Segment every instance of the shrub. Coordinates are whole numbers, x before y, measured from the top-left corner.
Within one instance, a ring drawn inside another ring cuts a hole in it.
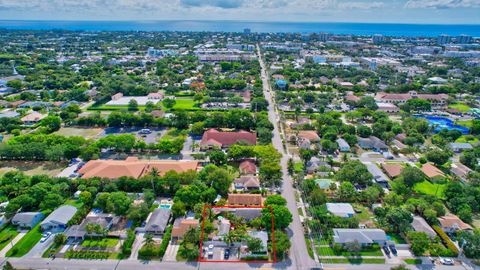
[[[452,257],[454,257],[458,256],[459,251],[452,241],[448,236],[439,226],[435,225],[432,226],[432,227],[440,237],[441,238],[443,243],[451,252]]]
[[[172,225],[170,225],[167,229],[162,239],[162,242],[160,246],[158,251],[158,255],[159,257],[163,257],[168,247],[169,242],[171,238]]]
[[[127,235],[127,239],[123,242],[122,249],[122,255],[124,255],[126,257],[131,256],[132,246],[135,240],[135,232],[132,230],[128,230]]]

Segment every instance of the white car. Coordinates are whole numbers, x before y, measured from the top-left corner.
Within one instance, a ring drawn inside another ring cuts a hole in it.
[[[208,246],[208,254],[209,258],[211,256],[213,256],[213,252],[214,244],[213,246],[212,244]]]
[[[41,243],[45,242],[51,235],[51,232],[48,232],[43,234],[41,239],[40,240]]]
[[[440,260],[441,264],[446,265],[454,265],[454,260],[449,258],[440,258]]]

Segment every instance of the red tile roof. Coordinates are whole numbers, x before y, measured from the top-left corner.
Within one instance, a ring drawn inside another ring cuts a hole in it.
[[[427,163],[423,165],[421,169],[424,174],[430,178],[437,176],[445,176],[445,174],[439,169],[433,165],[429,163]]]
[[[234,132],[222,132],[215,129],[211,129],[204,132],[200,145],[205,146],[214,145],[223,147],[227,147],[233,144],[240,142],[245,142],[250,145],[256,145],[256,134],[251,132],[244,131]]]
[[[254,160],[243,160],[239,165],[239,167],[240,173],[245,174],[255,174],[257,171],[257,167]]]
[[[403,166],[401,164],[395,163],[382,163],[381,165],[383,169],[387,174],[391,179],[400,175],[402,170],[403,170]]]
[[[470,225],[464,222],[458,217],[457,216],[452,214],[448,214],[448,215],[441,217],[438,218],[439,223],[440,223],[442,228],[452,228],[456,227],[461,230],[471,230],[472,228]]]
[[[261,194],[229,194],[228,197],[228,205],[235,205],[254,206],[258,206],[262,205],[262,198]]]

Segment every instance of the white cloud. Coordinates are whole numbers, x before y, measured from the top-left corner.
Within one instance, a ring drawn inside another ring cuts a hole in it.
[[[385,4],[382,2],[343,2],[338,4],[338,8],[343,9],[361,9],[365,10],[372,9],[376,9],[380,8],[385,7]]]
[[[406,8],[432,8],[436,9],[455,8],[479,8],[480,6],[480,0],[408,0],[405,5]]]

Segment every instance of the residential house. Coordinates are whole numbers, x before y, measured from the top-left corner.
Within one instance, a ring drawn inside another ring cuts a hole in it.
[[[258,177],[251,175],[243,175],[234,180],[234,185],[236,190],[258,190],[260,187],[260,182],[258,178]]]
[[[253,174],[253,175],[257,173],[257,167],[255,161],[250,159],[246,159],[246,160],[241,161],[239,165],[240,174],[248,175],[249,174]]]
[[[377,165],[373,163],[367,163],[366,165],[367,169],[373,176],[373,180],[378,183],[383,185],[387,184],[389,179],[387,177]]]
[[[466,166],[461,163],[457,162],[455,162],[451,164],[451,166],[450,171],[455,175],[465,182],[468,180],[467,177],[468,175],[472,170]]]
[[[83,220],[79,225],[72,225],[64,232],[68,239],[75,240],[83,239],[87,236],[101,236],[112,229],[113,226],[117,225],[122,218],[113,214],[99,212],[95,211],[91,211]],[[99,231],[89,231],[88,227],[90,223],[98,226]]]
[[[461,231],[467,230],[470,231],[474,229],[468,224],[464,222],[457,216],[452,214],[449,214],[444,216],[437,218],[440,224],[441,229],[445,232],[448,233],[453,233],[460,230]]]
[[[62,231],[66,229],[67,228],[67,224],[77,211],[77,208],[73,206],[69,205],[63,205],[56,209],[48,216],[43,220],[40,226],[41,226],[42,230],[58,231]]]
[[[460,153],[464,151],[465,150],[469,150],[473,149],[473,146],[469,143],[457,143],[453,142],[449,144],[449,148],[456,153]]]
[[[213,222],[213,224],[216,228],[218,232],[217,232],[216,236],[218,237],[222,237],[226,235],[230,232],[231,224],[231,223],[228,219],[224,218],[219,218]]]
[[[227,148],[232,145],[236,143],[244,143],[250,145],[256,145],[257,138],[255,133],[250,132],[246,131],[230,132],[222,132],[215,129],[210,129],[205,131],[203,135],[200,144],[201,149],[220,148]]]
[[[316,172],[322,167],[329,170],[331,169],[331,166],[326,162],[321,160],[317,157],[313,157],[307,162],[306,167],[306,169],[307,173],[311,174]]]
[[[414,216],[411,225],[413,229],[417,232],[423,232],[427,234],[430,238],[434,238],[436,236],[436,232],[433,229],[422,217],[418,216]]]
[[[345,218],[354,216],[355,212],[351,204],[347,203],[326,203],[327,211],[336,216]]]
[[[342,138],[340,138],[336,140],[336,141],[338,145],[340,153],[341,152],[350,152],[350,145]]]
[[[421,170],[426,176],[430,178],[437,177],[444,177],[445,175],[442,171],[433,165],[429,163],[426,163],[422,165]]]
[[[23,123],[25,125],[33,125],[39,122],[47,116],[35,111],[32,112],[25,116],[20,119]]]
[[[370,245],[376,243],[380,245],[384,245],[387,241],[387,237],[385,232],[380,229],[349,229],[337,228],[333,230],[333,240],[335,243],[343,245],[348,243],[357,242],[363,246]]]
[[[228,194],[228,205],[232,205],[251,206],[261,206],[262,204],[262,198],[261,194]]]
[[[397,163],[382,163],[381,165],[383,170],[388,176],[389,177],[393,179],[394,178],[400,175],[403,169],[403,167],[401,164]]]
[[[13,217],[11,221],[13,225],[17,226],[20,228],[27,228],[31,229],[41,221],[45,216],[43,213],[39,212],[21,212],[19,213],[18,213]]]
[[[259,208],[230,208],[231,212],[235,213],[235,216],[244,218],[245,221],[250,221],[254,219],[262,216],[261,210],[263,209]]]
[[[175,239],[183,239],[184,234],[189,230],[192,228],[197,228],[199,225],[199,221],[198,219],[188,218],[177,218],[174,222],[172,229],[172,238]]]
[[[136,157],[129,157],[125,160],[89,160],[78,172],[82,178],[91,178],[96,177],[112,179],[117,179],[123,176],[138,178],[148,174],[155,169],[160,176],[169,171],[174,171],[179,173],[186,172],[191,170],[196,171],[199,166],[199,162],[195,161],[171,160],[141,160]]]
[[[146,225],[145,226],[145,232],[148,233],[153,234],[160,235],[164,233],[170,220],[171,214],[171,209],[167,208],[157,208],[148,216]]]
[[[301,130],[300,132],[299,130],[297,137],[300,139],[308,139],[310,142],[315,143],[320,141],[320,138],[316,131],[310,130]]]
[[[371,150],[378,152],[388,151],[388,146],[380,139],[374,136],[371,136],[367,138],[358,137],[358,144],[362,149]]]

